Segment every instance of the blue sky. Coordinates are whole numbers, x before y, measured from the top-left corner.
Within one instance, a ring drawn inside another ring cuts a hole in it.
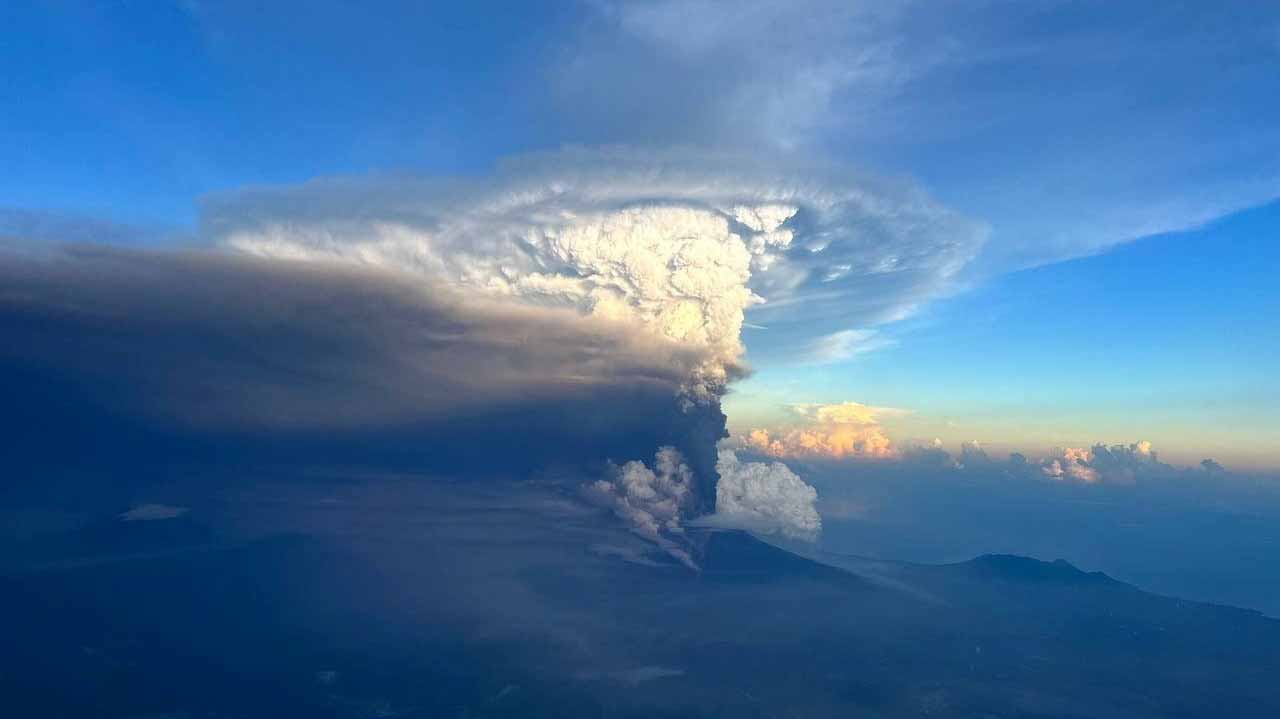
[[[489,166],[495,158],[529,146],[529,132],[517,120],[521,81],[517,78],[530,26],[555,23],[554,15],[521,16],[517,8],[397,5],[386,13],[369,12],[343,3],[278,4],[85,2],[11,4],[2,11],[7,31],[0,45],[0,58],[9,69],[2,92],[0,160],[10,169],[1,188],[9,205],[94,211],[124,221],[189,225],[194,219],[200,194],[250,184],[291,182],[323,175],[411,169],[441,172]]]
[[[889,345],[837,364],[765,369],[739,387],[729,403],[729,415],[740,423],[769,423],[794,403],[822,403],[833,397],[856,398],[863,403],[913,410],[889,423],[897,435],[925,440],[937,437],[953,447],[969,439],[1004,450],[1152,440],[1166,459],[1191,464],[1206,456],[1247,466],[1274,466],[1278,395],[1274,375],[1280,352],[1280,296],[1275,285],[1280,253],[1275,240],[1280,221],[1280,204],[1272,203],[1187,232],[1141,239],[1102,254],[1005,274],[944,301],[882,332]]]
[[[571,144],[632,146],[643,152],[700,146],[785,158],[820,158],[922,188],[944,206],[986,227],[990,238],[960,275],[896,320],[848,328],[875,333],[877,348],[836,363],[773,362],[781,332],[748,331],[745,339],[758,371],[728,402],[731,426],[778,418],[787,404],[853,401],[911,411],[885,421],[895,438],[977,439],[996,447],[1037,449],[1053,444],[1152,440],[1166,457],[1280,466],[1272,438],[1280,424],[1273,379],[1277,355],[1277,292],[1280,162],[1280,11],[1261,3],[1001,3],[948,4],[742,3],[732,12],[707,2],[510,4],[188,3],[11,3],[1,10],[0,64],[0,234],[50,240],[202,242],[201,208],[208,194],[343,175],[483,175],[505,157]]]

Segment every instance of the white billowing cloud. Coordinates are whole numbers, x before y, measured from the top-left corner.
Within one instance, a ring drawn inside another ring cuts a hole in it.
[[[586,487],[587,497],[600,505],[608,507],[636,533],[656,543],[682,562],[694,566],[690,555],[673,540],[685,531],[680,523],[685,511],[694,501],[694,475],[680,454],[674,447],[664,446],[657,451],[652,468],[639,461],[630,461],[615,469],[614,477],[598,480]]]
[[[350,180],[313,183],[296,188],[243,193],[210,202],[204,218],[206,231],[226,247],[265,257],[343,261],[409,271],[467,292],[533,304],[559,306],[626,322],[661,337],[709,349],[714,356],[688,384],[694,395],[716,395],[735,374],[743,348],[739,337],[748,311],[770,326],[769,339],[778,353],[802,356],[813,341],[851,326],[867,327],[903,316],[919,303],[947,289],[953,276],[973,257],[985,238],[985,229],[951,213],[912,188],[884,184],[834,168],[796,168],[766,159],[692,152],[642,153],[618,150],[570,150],[508,162],[495,177],[483,182]],[[836,335],[831,352],[852,351],[854,337]]]
[[[903,409],[871,406],[851,401],[841,403],[822,405],[801,404],[794,407],[796,412],[819,423],[846,425],[867,425],[876,424],[880,418],[888,416],[900,416],[906,413]]]
[[[740,462],[732,449],[721,448],[716,468],[720,476],[716,489],[716,514],[699,521],[707,525],[740,528],[764,534],[777,534],[794,539],[814,541],[821,530],[821,519],[816,509],[817,491],[782,463]]]
[[[775,429],[753,429],[742,439],[746,447],[758,452],[777,457],[836,459],[863,457],[888,457],[896,455],[896,450],[880,423],[880,417],[903,414],[903,410],[870,406],[854,402],[824,405],[797,405],[793,409],[804,418],[804,424],[798,427]]]

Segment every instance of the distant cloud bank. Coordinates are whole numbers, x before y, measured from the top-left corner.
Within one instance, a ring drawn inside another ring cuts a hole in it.
[[[1090,447],[1059,447],[1048,449],[1043,457],[1031,458],[1020,452],[1011,452],[1005,460],[993,458],[975,441],[963,442],[957,455],[947,451],[940,440],[923,443],[912,441],[893,443],[874,420],[874,408],[846,403],[828,407],[857,406],[868,412],[861,416],[863,421],[843,424],[829,422],[819,423],[773,435],[767,430],[757,429],[736,437],[730,444],[756,454],[798,461],[876,460],[958,470],[994,470],[1020,478],[1084,483],[1132,483],[1141,478],[1171,476],[1187,472],[1214,474],[1228,471],[1219,462],[1207,457],[1194,467],[1184,468],[1161,462],[1151,442],[1143,440],[1127,444],[1097,443]]]
[[[993,458],[975,441],[964,442],[958,457],[953,457],[941,447],[941,443],[909,446],[902,451],[905,460],[953,467],[959,470],[996,470],[1014,477],[1091,484],[1103,482],[1113,484],[1131,484],[1142,478],[1163,478],[1191,472],[1205,473],[1226,472],[1222,465],[1211,459],[1205,459],[1197,467],[1183,468],[1161,462],[1151,442],[1142,440],[1127,444],[1111,444],[1097,443],[1090,447],[1059,447],[1050,449],[1042,458],[1028,458],[1024,453],[1012,452],[1005,461]]]

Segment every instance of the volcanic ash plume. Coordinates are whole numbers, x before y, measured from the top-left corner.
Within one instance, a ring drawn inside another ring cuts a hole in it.
[[[269,226],[256,233],[235,232],[226,241],[236,249],[264,256],[348,260],[422,273],[465,291],[536,304],[573,307],[588,315],[614,320],[670,340],[709,349],[712,358],[690,377],[686,389],[692,401],[706,402],[718,396],[737,371],[742,349],[740,334],[746,308],[763,300],[747,288],[753,263],[768,263],[770,250],[787,245],[792,235],[778,226],[796,212],[795,208],[766,204],[723,211],[700,207],[649,204],[606,211],[552,212],[539,203],[524,209],[529,216],[523,223],[493,222],[494,217],[457,217],[435,231],[379,222],[336,234],[332,228]],[[472,243],[464,240],[474,236],[492,240]],[[739,215],[753,225],[734,222]]]
[[[608,319],[648,336],[697,348],[705,357],[682,382],[678,400],[690,416],[688,440],[677,443],[691,474],[691,499],[674,517],[712,509],[717,441],[726,435],[718,401],[730,381],[744,373],[742,331],[747,311],[767,311],[770,329],[786,346],[806,347],[818,336],[893,319],[941,288],[978,249],[984,232],[914,192],[834,179],[831,173],[791,173],[739,159],[670,154],[656,158],[623,151],[568,151],[517,161],[486,182],[340,181],[238,195],[213,201],[205,220],[208,231],[225,246],[261,257],[352,262],[414,273],[467,294],[525,304],[572,308],[586,316]],[[617,496],[632,496],[623,478],[613,478]],[[671,533],[676,525],[663,521],[657,531]]]
[[[691,567],[695,564],[686,550],[671,540],[671,536],[683,534],[681,519],[693,502],[693,474],[676,448],[667,446],[659,449],[654,458],[653,469],[638,461],[631,461],[616,469],[612,478],[599,480],[587,487],[588,497],[611,509],[630,524],[633,530],[661,546],[668,552]]]

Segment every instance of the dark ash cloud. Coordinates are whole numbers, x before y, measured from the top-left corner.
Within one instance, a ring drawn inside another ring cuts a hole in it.
[[[11,255],[0,258],[0,366],[9,407],[3,431],[14,440],[9,491],[54,490],[58,476],[96,471],[104,485],[159,481],[175,467],[213,463],[396,464],[475,475],[486,472],[526,473],[568,462],[578,467],[648,457],[658,445],[677,446],[700,475],[699,505],[714,502],[714,444],[724,424],[717,403],[683,409],[678,397],[682,380],[704,358],[700,351],[568,310],[509,305],[457,295],[386,271],[189,252],[147,252],[98,248],[80,248],[41,256]]]

